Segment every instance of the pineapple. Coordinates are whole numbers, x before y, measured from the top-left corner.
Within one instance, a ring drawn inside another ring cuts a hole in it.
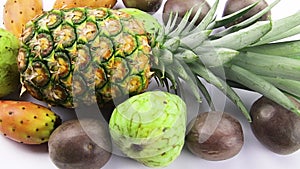
[[[162,25],[150,15],[139,10],[126,8],[117,10],[105,8],[74,8],[49,11],[28,23],[21,37],[22,43],[18,57],[18,63],[23,85],[31,95],[50,104],[68,107],[75,107],[82,103],[87,104],[96,103],[103,105],[112,100],[141,93],[146,90],[153,77],[168,88],[174,88],[178,93],[183,81],[187,83],[193,92],[197,100],[201,101],[200,90],[213,109],[210,96],[199,78],[202,78],[214,85],[226,94],[240,109],[249,121],[251,121],[248,111],[239,97],[233,89],[233,87],[247,88],[258,92],[273,100],[296,113],[300,114],[299,110],[295,106],[286,96],[286,91],[274,82],[268,79],[271,74],[268,69],[261,66],[259,72],[245,66],[243,58],[262,46],[272,51],[271,47],[263,46],[271,42],[285,38],[300,30],[286,33],[290,28],[288,25],[295,27],[300,24],[295,18],[300,17],[300,13],[278,21],[264,21],[254,22],[260,17],[267,12],[276,4],[278,0],[251,18],[243,22],[225,29],[215,34],[214,30],[232,22],[253,8],[256,4],[251,5],[235,13],[220,19],[216,20],[215,15],[219,1],[217,0],[203,20],[195,28],[194,25],[201,12],[201,7],[192,21],[188,22],[191,11],[181,20],[179,25],[175,26],[178,18],[176,14],[171,15],[167,25]],[[299,59],[272,55],[273,59],[266,57],[264,61],[269,64],[283,60],[293,59],[295,64],[299,63]],[[289,75],[281,75],[284,80],[293,75],[299,77],[299,70],[295,68],[298,72],[291,70]],[[248,62],[255,63],[257,58],[252,59],[249,55]],[[300,97],[299,92],[293,95]],[[300,79],[292,79],[298,83]],[[287,25],[281,28],[280,25]]]

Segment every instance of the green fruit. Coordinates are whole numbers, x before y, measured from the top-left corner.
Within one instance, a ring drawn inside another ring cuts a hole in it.
[[[186,106],[183,100],[178,96],[160,91],[151,91],[130,98],[115,108],[109,123],[110,132],[113,141],[122,152],[129,157],[136,160],[149,167],[163,167],[168,165],[178,157],[183,147],[186,128]]]
[[[20,84],[19,75],[17,64],[17,60],[19,45],[19,40],[10,32],[4,29],[0,28],[0,97],[3,97],[15,91],[18,85]]]

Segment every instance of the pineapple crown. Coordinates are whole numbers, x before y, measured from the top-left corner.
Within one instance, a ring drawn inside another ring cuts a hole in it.
[[[291,60],[291,54],[283,53],[277,57],[278,50],[273,46],[280,47],[281,51],[289,52],[289,45],[294,45],[299,41],[289,42],[274,42],[294,35],[300,33],[299,29],[291,29],[300,25],[298,17],[300,17],[300,12],[288,17],[275,21],[270,20],[264,21],[257,21],[281,0],[275,1],[263,10],[250,18],[240,23],[236,24],[224,29],[225,25],[232,23],[245,14],[259,3],[259,1],[234,13],[218,19],[215,15],[220,0],[216,0],[211,9],[199,24],[195,25],[197,19],[201,12],[201,6],[191,21],[188,20],[191,16],[193,9],[189,10],[183,18],[179,18],[177,13],[171,13],[167,24],[163,26],[149,14],[132,9],[124,9],[142,22],[143,22],[148,33],[152,35],[154,41],[151,42],[153,58],[152,69],[156,81],[168,89],[175,89],[175,93],[180,93],[183,80],[189,86],[197,100],[201,101],[200,90],[213,111],[216,110],[206,86],[199,79],[203,79],[216,87],[235,103],[250,122],[251,118],[246,107],[239,96],[233,88],[236,87],[257,92],[276,102],[291,111],[300,115],[300,110],[289,100],[288,95],[293,95],[295,98],[300,99],[299,86],[298,78],[300,61],[296,59]],[[295,71],[285,72],[292,69],[286,66],[292,64]],[[270,71],[270,67],[276,65],[275,70]],[[264,61],[265,65],[259,64]],[[284,84],[285,80],[289,82]]]

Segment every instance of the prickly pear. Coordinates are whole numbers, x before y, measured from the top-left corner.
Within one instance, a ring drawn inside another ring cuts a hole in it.
[[[41,0],[7,0],[4,6],[3,15],[3,22],[6,29],[12,32],[15,36],[19,37],[21,35],[22,31],[25,27],[25,24],[37,15],[42,14],[43,10],[43,1]]]
[[[87,7],[96,8],[103,7],[112,8],[116,4],[117,0],[100,0],[102,1],[94,0],[90,0],[86,1],[82,0],[56,0],[54,4],[54,9],[68,8],[81,7]]]
[[[182,149],[184,142],[186,127],[186,106],[183,100],[176,95],[160,91],[150,91],[130,98],[116,107],[113,112],[109,124],[110,132],[114,144],[127,156],[138,161],[147,166],[152,167],[163,167],[168,165],[178,157]]]
[[[61,123],[61,118],[52,111],[46,107],[39,105],[35,103],[24,101],[20,101],[2,100],[0,103],[0,133],[9,138],[15,141],[26,144],[40,144],[48,141],[50,135],[55,128]]]
[[[5,96],[15,91],[20,83],[20,81],[18,69],[17,64],[17,60],[19,45],[20,44],[18,38],[15,36],[10,32],[4,29],[0,28],[0,98]]]

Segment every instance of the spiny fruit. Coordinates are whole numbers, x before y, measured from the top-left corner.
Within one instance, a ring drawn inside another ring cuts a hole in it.
[[[19,70],[21,74],[21,81],[30,94],[36,98],[52,104],[73,107],[80,103],[87,103],[97,100],[100,105],[125,95],[135,95],[146,90],[151,78],[154,77],[168,88],[178,89],[183,81],[188,84],[196,99],[201,101],[199,90],[212,106],[210,95],[205,87],[199,79],[204,79],[224,92],[240,109],[251,122],[249,113],[241,100],[231,86],[250,89],[259,92],[290,110],[296,113],[300,112],[275,83],[265,79],[266,76],[273,77],[272,72],[277,71],[281,78],[299,81],[299,71],[296,66],[290,67],[281,64],[283,60],[274,54],[270,57],[259,57],[265,59],[263,63],[271,65],[279,65],[266,68],[262,65],[258,71],[242,63],[245,56],[249,54],[247,50],[255,49],[264,45],[290,36],[299,33],[298,29],[290,30],[300,24],[296,19],[300,12],[278,21],[255,21],[270,10],[280,0],[277,0],[258,14],[241,23],[218,32],[214,31],[242,16],[253,8],[256,4],[251,5],[230,16],[216,20],[215,15],[220,1],[216,0],[207,14],[200,23],[194,26],[198,17],[201,13],[201,7],[197,12],[192,20],[188,22],[192,12],[190,10],[176,27],[177,15],[171,15],[167,24],[163,26],[152,16],[139,10],[127,8],[115,10],[106,8],[74,8],[49,11],[31,21],[22,35],[22,45],[18,55]],[[284,58],[285,62],[296,64],[300,59]],[[256,58],[249,57],[247,62],[258,62]],[[279,73],[292,69],[288,74]],[[282,50],[288,51],[287,47]]]
[[[43,5],[42,0],[7,0],[4,6],[3,15],[3,20],[5,28],[10,31],[16,36],[19,37],[25,27],[25,24],[37,15],[41,14],[43,11]]]
[[[134,159],[150,167],[162,167],[168,165],[178,157],[183,147],[186,128],[186,106],[183,100],[176,95],[170,93],[159,91],[150,91],[132,97],[116,107],[109,122],[109,127],[111,135],[113,141],[121,151],[129,157]]]
[[[80,8],[74,8],[67,10],[53,10],[48,12],[32,21],[27,28],[22,37],[23,44],[19,53],[19,68],[24,86],[34,97],[52,104],[57,104],[72,108],[77,103],[88,103],[95,100],[95,94],[100,103],[105,103],[113,98],[126,94],[140,93],[147,88],[150,77],[150,48],[148,40],[147,33],[140,22],[125,12],[103,8],[92,9]]]
[[[80,7],[84,7],[97,8],[101,7],[112,8],[116,4],[117,0],[56,0],[53,7],[55,9],[69,8]]]
[[[53,112],[49,109],[45,107],[31,102],[23,101],[15,101],[5,100],[7,101],[2,100],[0,103],[0,132],[5,136],[15,141],[26,144],[40,144],[48,141],[50,135],[55,128],[60,125],[61,121],[60,117]]]
[[[20,42],[17,37],[10,32],[4,29],[0,28],[0,98],[6,96],[11,93],[17,90],[18,86],[20,85],[20,81],[19,78],[20,78],[18,70],[17,61],[18,51],[20,46]]]

